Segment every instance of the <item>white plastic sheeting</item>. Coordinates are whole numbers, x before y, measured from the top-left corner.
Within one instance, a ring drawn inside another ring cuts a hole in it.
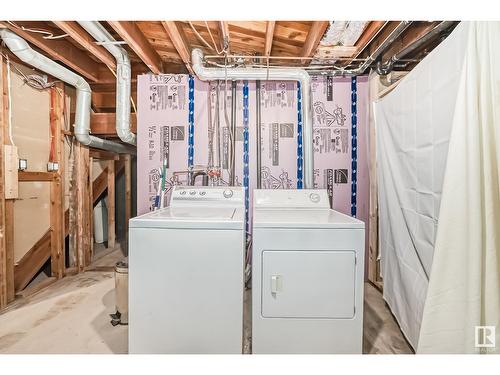
[[[384,282],[384,297],[398,321],[403,332],[412,346],[417,347],[420,328],[431,268],[448,147],[460,76],[464,59],[468,23],[461,23],[450,36],[427,56],[413,71],[408,74],[392,92],[374,104],[377,142],[377,162],[379,193],[379,230],[382,278]]]
[[[500,105],[500,52],[498,45],[500,38],[500,22],[471,23],[468,32],[452,126],[434,254],[434,258],[419,340],[418,353],[500,353]],[[487,326],[488,328],[477,330],[476,326]],[[496,327],[496,334],[491,327]]]

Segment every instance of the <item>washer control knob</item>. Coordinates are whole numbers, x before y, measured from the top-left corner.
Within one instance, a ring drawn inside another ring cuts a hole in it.
[[[181,195],[185,195],[186,193],[185,189],[184,191],[183,189],[182,192],[181,190],[179,194]]]
[[[310,200],[314,203],[318,203],[320,200],[320,195],[316,193],[311,193],[309,196]]]
[[[227,189],[223,191],[223,194],[224,198],[231,198],[233,195],[233,191],[231,189]]]
[[[206,192],[205,191],[201,191],[198,193],[202,196],[206,195]]]
[[[192,190],[188,193],[191,195],[195,195],[196,193],[196,191]]]

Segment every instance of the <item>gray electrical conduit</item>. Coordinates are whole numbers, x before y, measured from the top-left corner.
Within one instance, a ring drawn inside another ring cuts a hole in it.
[[[227,79],[232,80],[291,80],[300,82],[302,90],[302,101],[303,123],[304,129],[303,134],[304,166],[303,170],[304,174],[304,182],[305,188],[313,188],[313,168],[314,164],[313,157],[313,140],[311,92],[310,78],[309,74],[303,69],[286,69],[244,68],[231,68],[226,70],[223,68],[208,68],[203,65],[203,53],[200,49],[196,48],[192,52],[192,67],[198,78],[203,81],[223,80]]]
[[[119,153],[135,153],[135,151],[128,146],[119,143],[106,140],[90,135],[91,90],[89,85],[83,78],[32,49],[24,39],[7,29],[0,29],[0,36],[12,53],[25,63],[66,83],[76,88],[76,104],[74,134],[78,141],[84,145]]]
[[[131,131],[130,124],[130,119],[131,107],[130,103],[131,91],[131,64],[127,53],[125,49],[115,44],[117,42],[110,33],[97,21],[78,21],[79,24],[115,58],[117,63],[116,70],[117,70],[116,79],[116,128],[117,134],[122,141],[136,146],[136,135]]]

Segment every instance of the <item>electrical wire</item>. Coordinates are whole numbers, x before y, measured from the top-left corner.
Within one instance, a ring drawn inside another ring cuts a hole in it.
[[[199,33],[194,26],[191,21],[188,21],[189,24],[192,29],[199,40],[205,44],[210,50],[215,51],[217,52],[218,51],[206,41]]]
[[[215,41],[210,29],[207,21],[203,21],[205,22],[205,25],[211,38],[214,45],[214,48],[218,55],[226,54],[227,52],[227,50],[225,46],[223,46],[223,48],[220,52],[218,49]]]
[[[45,34],[45,35],[41,37],[44,39],[51,40],[55,40],[64,38],[68,36],[68,34],[54,35],[53,32],[47,30],[41,29],[35,29],[29,28],[22,26],[17,25],[16,23],[11,21],[7,21],[8,23],[16,28],[21,29],[21,30],[34,33]]]

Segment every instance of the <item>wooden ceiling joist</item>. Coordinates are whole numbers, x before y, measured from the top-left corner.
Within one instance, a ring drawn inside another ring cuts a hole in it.
[[[266,31],[266,35],[264,52],[264,56],[270,56],[272,49],[273,39],[274,35],[274,31],[276,22],[274,21],[269,21],[267,22]]]
[[[163,71],[163,64],[162,59],[138,27],[134,21],[108,21],[109,24],[130,47],[137,55],[149,68],[154,74],[161,74]]]
[[[189,72],[189,73],[193,74],[193,71],[191,67],[191,53],[190,49],[189,44],[182,28],[174,21],[162,21],[162,24],[170,38],[174,46],[182,60]]]
[[[329,25],[329,21],[314,21],[311,26],[305,42],[302,48],[301,55],[303,57],[312,57],[314,54],[321,40]],[[304,60],[303,63],[305,64],[309,64],[310,60]]]
[[[3,26],[5,26],[15,33],[41,50],[52,59],[61,62],[90,81],[95,82],[99,80],[98,72],[100,64],[94,60],[87,54],[83,51],[77,48],[69,41],[62,39],[46,39],[39,33],[30,32],[19,27],[16,27],[9,23],[4,23]],[[35,22],[24,22],[20,24],[26,28],[40,28],[39,23]]]
[[[91,53],[93,55],[100,61],[112,69],[116,69],[116,62],[114,57],[103,47],[97,44],[93,37],[88,34],[77,22],[73,21],[54,21],[54,23],[57,26],[67,34],[81,46]]]

